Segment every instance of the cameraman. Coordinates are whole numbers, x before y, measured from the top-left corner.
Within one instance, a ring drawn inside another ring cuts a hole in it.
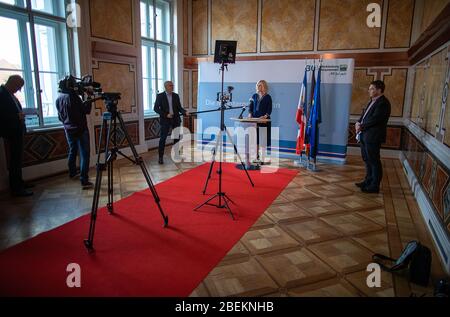
[[[80,175],[81,185],[83,189],[87,189],[92,188],[93,184],[89,180],[88,176],[90,157],[90,141],[89,132],[87,124],[86,115],[91,113],[92,102],[83,102],[79,95],[75,90],[76,84],[75,78],[71,76],[66,76],[59,84],[59,95],[56,101],[56,105],[59,120],[63,123],[69,148],[68,163],[70,178],[75,178],[78,174],[76,164],[78,149],[80,153]]]

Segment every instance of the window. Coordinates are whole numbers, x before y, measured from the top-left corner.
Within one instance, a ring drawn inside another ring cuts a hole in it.
[[[6,4],[18,6],[25,7],[26,0],[0,0],[0,3],[6,3]]]
[[[1,46],[0,55],[0,82],[4,83],[11,74],[19,74],[24,78],[25,84],[21,91],[16,94],[23,107],[27,109],[26,124],[28,128],[46,127],[60,124],[57,115],[55,104],[58,92],[58,81],[67,74],[76,72],[68,65],[76,65],[72,60],[73,53],[68,38],[69,33],[66,25],[64,9],[69,0],[0,0],[0,33],[3,37],[3,42],[9,44]]]
[[[173,80],[173,59],[174,50],[172,28],[173,23],[172,2],[167,0],[148,0],[140,2],[141,28],[142,52],[142,64],[143,98],[144,115],[154,115],[153,105],[158,92],[164,91],[163,83],[168,80]]]

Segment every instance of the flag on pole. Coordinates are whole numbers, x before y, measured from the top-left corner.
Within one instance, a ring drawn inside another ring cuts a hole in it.
[[[312,157],[315,160],[318,152],[319,142],[319,125],[321,122],[321,109],[320,92],[321,70],[319,66],[317,81],[314,92],[313,102],[312,107],[309,118],[308,123],[307,133],[309,138],[310,149],[309,153],[308,158]]]
[[[310,96],[308,101],[308,99],[307,98],[306,117],[305,138],[305,155],[309,157],[310,148],[310,144],[308,128],[308,124],[312,107],[313,107],[314,99],[314,93],[316,84],[315,75],[315,67],[316,66],[312,67],[311,84],[311,93],[307,96]]]
[[[310,91],[309,98],[311,98],[307,101],[308,103],[307,114],[307,118],[309,118],[311,109],[312,109],[313,104],[314,100],[314,95],[316,83],[315,74],[315,69],[316,71],[315,64],[314,67],[312,69],[312,74]]]
[[[296,150],[296,155],[301,155],[304,147],[305,139],[305,135],[307,119],[306,115],[307,111],[307,72],[305,68],[304,76],[301,88],[297,111],[296,116],[296,121],[299,126],[297,139]]]

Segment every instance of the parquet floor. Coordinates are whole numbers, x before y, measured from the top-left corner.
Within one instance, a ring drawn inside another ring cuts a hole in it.
[[[415,200],[410,190],[399,160],[383,159],[384,175],[381,194],[364,194],[353,184],[364,177],[364,168],[360,157],[350,156],[345,166],[319,164],[319,172],[300,171],[298,175],[286,188],[252,227],[198,286],[190,296],[391,296],[432,295],[432,284],[427,288],[408,283],[404,277],[383,272],[381,288],[367,288],[366,283],[367,274],[366,269],[373,253],[381,253],[397,257],[407,242],[416,238],[433,250],[432,281],[445,276],[440,262]],[[82,191],[78,181],[69,180],[67,175],[60,175],[36,181],[35,195],[29,198],[11,198],[8,193],[0,193],[0,250],[11,246],[76,218],[90,211],[93,190]],[[118,200],[147,187],[139,168],[123,159],[115,162],[114,171],[114,198]],[[167,155],[164,166],[158,165],[156,151],[142,154],[154,182],[159,183],[196,166],[201,163],[173,163]],[[280,159],[281,167],[299,169],[291,161]],[[106,204],[106,193],[103,189],[100,205]],[[91,170],[90,176],[95,177],[95,171]]]

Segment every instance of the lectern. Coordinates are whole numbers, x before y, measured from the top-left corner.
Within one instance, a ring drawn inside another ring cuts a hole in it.
[[[235,128],[243,128],[238,130],[237,137],[237,145],[244,145],[245,158],[244,162],[247,169],[250,170],[256,170],[260,169],[260,163],[252,166],[250,159],[251,153],[258,153],[259,149],[259,145],[257,143],[257,136],[258,130],[257,128],[258,124],[262,124],[267,123],[271,121],[270,119],[256,118],[252,118],[248,117],[246,118],[231,118],[235,123]],[[250,131],[255,131],[254,138],[250,139],[251,135]],[[240,165],[236,165],[237,169],[242,169],[242,165],[238,164]]]

